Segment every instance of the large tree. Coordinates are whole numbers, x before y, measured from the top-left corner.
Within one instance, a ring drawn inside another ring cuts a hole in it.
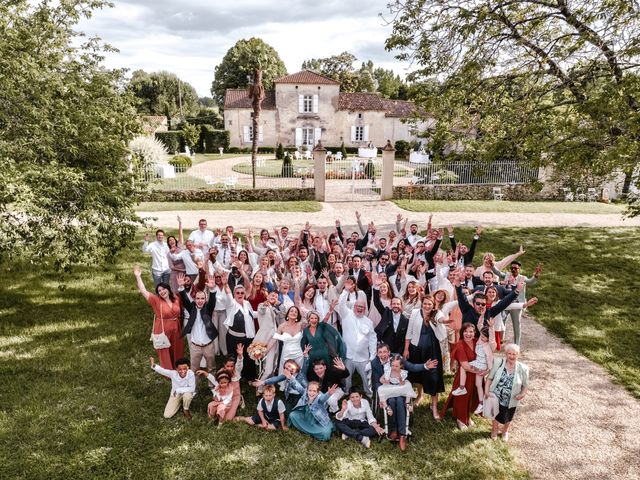
[[[122,72],[109,70],[102,66],[101,48],[96,40],[82,41],[73,28],[81,18],[90,16],[91,10],[108,5],[104,1],[44,2],[36,4],[27,0],[0,3],[0,165],[0,256],[43,262],[51,261],[62,268],[74,263],[92,263],[111,257],[132,239],[140,223],[132,205],[141,192],[129,170],[127,143],[139,128],[132,97],[125,91]]]
[[[180,113],[180,105],[185,116],[195,116],[200,109],[199,98],[194,87],[178,78],[176,74],[166,71],[148,73],[143,70],[135,70],[127,87],[139,101],[138,112],[149,115],[165,115],[170,118]]]
[[[215,69],[215,77],[212,83],[211,90],[212,95],[219,106],[224,106],[225,90],[233,88],[248,88],[252,79],[256,68],[261,69],[263,86],[268,90],[272,89],[274,80],[287,74],[286,68],[275,49],[259,38],[241,39],[228,50],[221,62]]]
[[[486,160],[515,156],[556,166],[556,171],[600,175],[619,169],[629,174],[638,163],[639,113],[640,84],[638,74],[640,36],[638,3],[621,0],[473,0],[447,1],[397,0],[390,6],[394,17],[392,34],[385,44],[389,50],[398,50],[398,59],[412,59],[416,68],[409,78],[415,81],[441,80],[434,89],[417,92],[417,101],[438,119],[438,131],[432,138],[455,136],[467,146],[467,153]]]

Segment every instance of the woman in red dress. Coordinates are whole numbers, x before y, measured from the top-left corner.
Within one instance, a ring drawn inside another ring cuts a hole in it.
[[[456,420],[459,428],[464,429],[474,425],[473,421],[469,418],[469,414],[475,410],[478,405],[479,401],[475,384],[476,373],[486,373],[484,372],[479,372],[469,364],[476,358],[475,349],[476,342],[475,333],[475,326],[469,322],[462,325],[462,340],[456,343],[455,347],[450,357],[458,362],[459,366],[455,376],[452,391],[459,387],[460,381],[460,368],[467,370],[465,388],[468,390],[466,394],[458,396],[453,396],[451,392],[440,415],[442,419],[449,408],[453,407],[453,416]]]
[[[153,327],[153,334],[160,334],[163,330],[172,345],[170,347],[156,350],[159,360],[159,365],[163,368],[173,370],[175,369],[175,361],[184,357],[184,346],[181,331],[180,318],[182,309],[180,299],[175,297],[168,284],[164,283],[160,283],[156,288],[156,294],[148,292],[145,287],[141,277],[141,271],[139,266],[134,266],[134,273],[139,291],[151,306],[155,317]]]

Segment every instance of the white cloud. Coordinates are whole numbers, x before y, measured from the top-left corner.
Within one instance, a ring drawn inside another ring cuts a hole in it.
[[[194,86],[200,95],[208,95],[215,68],[229,48],[242,38],[259,37],[275,48],[291,73],[299,70],[304,59],[323,57],[348,51],[356,55],[359,62],[371,59],[376,66],[392,69],[401,75],[405,74],[407,65],[396,61],[391,53],[384,51],[384,42],[392,31],[377,14],[386,12],[387,0],[327,0],[323,2],[304,0],[261,1],[257,0],[236,0],[232,2],[184,0],[179,2],[167,0],[127,0],[116,2],[115,8],[95,12],[93,18],[80,24],[78,29],[92,36],[99,36],[106,42],[119,49],[120,53],[107,55],[106,66],[152,71],[165,70],[174,72]]]

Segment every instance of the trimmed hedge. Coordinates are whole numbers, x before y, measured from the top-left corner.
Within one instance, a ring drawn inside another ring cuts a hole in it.
[[[173,131],[159,132],[155,132],[155,138],[162,142],[165,147],[170,154],[174,154],[184,150],[184,136],[182,131],[172,130]]]
[[[493,200],[493,185],[427,185],[425,186],[397,186],[393,188],[393,199],[436,200]],[[539,184],[533,184],[531,185],[505,185],[501,186],[501,192],[504,196],[504,200],[517,201],[561,200],[560,195],[556,190],[552,192],[541,190]]]
[[[286,189],[254,189],[206,190],[178,191],[154,191],[147,194],[143,201],[158,202],[211,202],[254,201],[282,201],[305,200],[315,200],[315,190],[312,188],[288,188]]]
[[[228,151],[230,140],[230,132],[226,130],[217,130],[211,125],[203,124],[205,125],[201,125],[201,133],[200,140],[198,144],[201,151],[205,153],[218,153],[220,147],[221,147]]]
[[[192,160],[189,156],[185,155],[175,155],[168,163],[177,168],[175,169],[181,168],[185,170],[192,167]]]

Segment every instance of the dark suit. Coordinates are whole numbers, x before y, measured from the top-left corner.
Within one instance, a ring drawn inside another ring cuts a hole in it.
[[[210,294],[208,300],[201,310],[200,315],[205,327],[207,334],[212,342],[218,336],[218,332],[212,321],[212,316],[216,302],[216,294]],[[185,308],[189,313],[189,319],[182,331],[183,336],[190,334],[196,319],[198,310],[196,306],[195,301],[191,301],[184,290],[179,290],[179,294]]]
[[[371,301],[371,286],[369,280],[366,275],[364,268],[360,268],[356,281],[357,288],[365,292],[367,299],[367,304],[369,305]],[[353,276],[354,269],[349,269],[349,276]]]
[[[503,298],[511,292],[511,290],[508,290],[503,286],[499,284],[494,282],[491,286],[497,289],[499,297],[499,298]],[[479,285],[474,287],[473,292],[476,292],[485,293],[487,288],[490,288],[483,283]]]
[[[383,342],[389,345],[391,352],[401,354],[404,349],[404,343],[406,334],[408,327],[409,320],[405,315],[401,313],[397,330],[394,330],[393,319],[393,312],[390,308],[383,305],[380,300],[380,294],[378,289],[373,289],[373,302],[375,307],[381,315],[381,320],[375,328],[375,331],[379,342]]]
[[[465,265],[471,264],[474,256],[476,247],[478,240],[477,236],[475,234],[474,237],[467,253],[462,256]],[[455,251],[457,246],[457,242],[454,236],[450,236],[450,242],[453,250]]]
[[[480,334],[479,329],[484,326],[488,326],[489,319],[495,316],[516,300],[519,295],[515,289],[505,297],[497,303],[486,309],[482,318],[480,318],[480,314],[477,313],[473,306],[469,304],[466,297],[463,292],[461,286],[456,286],[459,307],[463,315],[462,322],[465,323],[472,323],[476,328],[476,337]]]

